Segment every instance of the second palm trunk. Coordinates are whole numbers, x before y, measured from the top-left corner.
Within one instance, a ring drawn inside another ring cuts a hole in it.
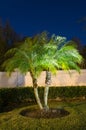
[[[44,89],[44,107],[46,111],[49,109],[48,102],[47,104],[48,100],[49,87],[51,84],[51,72],[50,71],[46,71],[46,78],[45,83],[46,85]]]

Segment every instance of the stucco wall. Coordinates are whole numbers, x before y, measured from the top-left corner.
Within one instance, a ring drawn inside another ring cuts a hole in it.
[[[23,86],[24,84],[24,75],[23,75],[18,72],[13,72],[10,77],[8,76],[6,72],[0,72],[0,88],[5,87],[12,87]]]
[[[65,71],[57,71],[56,75],[52,75],[52,81],[51,86],[86,86],[86,70],[81,70],[81,73],[80,74],[74,70],[71,70],[69,75],[69,72]],[[41,86],[45,86],[45,72],[42,72],[39,78],[38,79],[38,85]],[[25,86],[29,86],[27,85],[31,86],[32,85],[32,81],[29,73],[27,73],[27,75],[25,77]]]
[[[52,75],[52,81],[51,86],[86,86],[86,70],[81,70],[81,73],[80,74],[74,70],[72,70],[71,69],[70,74],[68,72],[64,71],[57,71],[56,75]],[[0,72],[0,87],[11,87],[26,86],[32,86],[32,81],[29,71],[26,75],[26,76],[23,75],[18,72],[13,72],[11,76],[12,77],[8,77],[6,73],[4,72]],[[45,86],[45,72],[42,72],[39,78],[38,79],[38,85],[41,86]]]

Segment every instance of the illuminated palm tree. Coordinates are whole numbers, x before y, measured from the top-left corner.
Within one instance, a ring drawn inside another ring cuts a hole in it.
[[[56,73],[56,71],[60,69],[64,70],[68,70],[69,71],[70,69],[74,69],[78,71],[79,73],[80,71],[80,69],[78,65],[82,62],[83,58],[82,57],[79,53],[75,46],[73,41],[69,41],[67,42],[65,37],[62,37],[53,35],[49,42],[48,43],[45,49],[46,51],[46,53],[45,53],[43,58],[46,60],[43,60],[45,64],[45,70],[47,70],[46,73],[46,81],[45,79],[46,86],[44,92],[44,104],[46,111],[49,108],[47,104],[48,97],[49,87],[51,84],[51,71],[52,73]],[[43,66],[44,68],[44,65]]]
[[[44,109],[47,110],[48,110],[47,100],[48,96],[49,85],[51,80],[50,72],[55,73],[56,73],[57,69],[60,69],[69,70],[72,68],[73,68],[79,71],[79,67],[78,67],[77,63],[80,64],[82,60],[82,58],[80,54],[78,52],[74,46],[67,43],[68,44],[62,44],[62,42],[58,42],[58,38],[60,37],[51,37],[45,45],[45,41],[46,42],[45,36],[41,35],[36,35],[36,36],[31,38],[27,38],[24,42],[19,48],[15,48],[8,51],[7,55],[14,53],[14,56],[6,61],[5,61],[3,65],[5,68],[5,70],[11,73],[13,70],[18,69],[19,69],[20,72],[25,74],[29,71],[32,78],[33,84],[33,86],[35,97],[40,109],[43,109],[43,107],[40,100],[38,93],[38,88],[37,79],[40,74],[43,70],[46,70],[47,74],[46,81],[46,86],[44,92]],[[56,44],[57,43],[59,44]]]
[[[39,36],[35,36],[34,38],[30,38],[30,37],[25,40],[24,43],[21,44],[19,48],[15,48],[10,50],[6,53],[6,56],[11,54],[15,54],[14,55],[13,57],[9,59],[4,62],[3,67],[5,67],[5,70],[10,74],[16,69],[17,69],[22,73],[26,74],[29,71],[32,78],[34,91],[35,97],[38,104],[41,110],[42,108],[43,110],[43,107],[40,100],[38,93],[38,89],[37,78],[40,74],[43,71],[41,66],[40,65],[41,59],[42,61],[41,54],[42,52],[43,54],[43,48],[40,44],[39,46]]]

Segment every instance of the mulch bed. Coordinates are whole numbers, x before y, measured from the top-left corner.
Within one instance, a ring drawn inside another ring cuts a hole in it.
[[[29,109],[22,110],[20,113],[23,117],[24,116],[32,118],[39,118],[37,119],[42,118],[46,118],[44,119],[49,118],[47,119],[52,118],[60,118],[66,116],[70,114],[69,112],[63,109],[55,108],[50,108],[48,111],[36,109],[33,110]]]

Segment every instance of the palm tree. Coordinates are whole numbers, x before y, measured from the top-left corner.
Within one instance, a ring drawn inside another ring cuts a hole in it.
[[[69,71],[70,69],[74,69],[78,71],[79,73],[80,71],[80,69],[78,65],[82,62],[83,58],[82,57],[79,53],[75,46],[74,45],[73,41],[70,41],[66,42],[66,38],[64,37],[57,36],[53,35],[50,40],[48,44],[47,44],[45,56],[46,58],[44,59],[48,59],[44,62],[46,62],[45,65],[45,69],[47,69],[46,74],[46,81],[45,79],[46,86],[44,92],[44,102],[45,110],[48,110],[49,108],[47,104],[48,97],[49,87],[51,84],[51,72],[55,73],[58,69],[67,70]]]
[[[81,63],[82,59],[81,55],[78,52],[75,47],[67,43],[68,44],[64,44],[61,42],[56,42],[58,41],[58,37],[53,38],[52,36],[50,39],[50,41],[49,39],[45,45],[46,40],[46,36],[44,35],[37,35],[34,37],[30,38],[30,37],[26,39],[22,45],[21,44],[19,48],[15,48],[8,51],[7,55],[14,53],[13,57],[4,62],[3,66],[4,66],[6,71],[10,73],[14,71],[12,70],[19,69],[20,72],[25,74],[29,71],[32,78],[33,84],[33,86],[35,97],[40,109],[43,109],[48,110],[48,106],[47,103],[49,87],[51,80],[51,73],[49,72],[56,73],[57,69],[60,69],[69,70],[72,68],[73,68],[79,71],[79,68],[77,64]],[[43,70],[46,70],[47,74],[46,81],[46,86],[44,92],[44,109],[43,107],[38,94],[38,88],[37,79],[40,74]],[[61,38],[60,39],[61,41]],[[56,44],[57,43],[59,44]]]
[[[13,57],[9,59],[4,62],[3,67],[5,67],[5,69],[10,75],[15,69],[19,69],[20,72],[25,74],[29,71],[32,78],[34,91],[35,97],[40,109],[43,109],[43,107],[40,100],[38,93],[38,89],[37,78],[41,72],[42,70],[43,72],[42,66],[41,68],[40,63],[42,59],[43,50],[42,41],[40,45],[39,43],[39,36],[36,36],[32,38],[29,37],[27,38],[26,39],[19,48],[10,49],[6,54],[6,56],[11,54],[12,56],[13,54]]]

